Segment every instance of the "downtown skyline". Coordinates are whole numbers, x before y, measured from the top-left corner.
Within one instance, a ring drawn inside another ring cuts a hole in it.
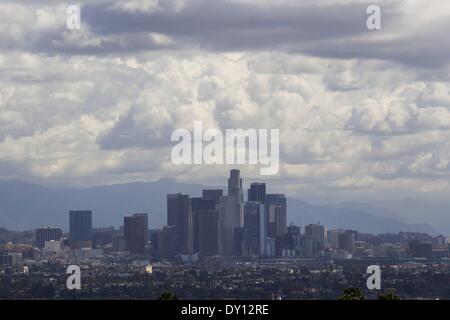
[[[166,208],[165,199],[167,194],[181,192],[194,197],[200,197],[203,189],[227,189],[220,186],[211,186],[196,184],[179,183],[170,179],[164,179],[155,182],[122,184],[89,188],[52,188],[16,181],[10,181],[0,182],[1,193],[0,210],[7,214],[0,216],[0,225],[12,230],[28,230],[44,225],[51,225],[68,230],[68,221],[63,213],[72,208],[89,209],[95,211],[93,226],[119,226],[122,222],[123,214],[137,212],[148,212],[154,227],[160,227],[166,224]],[[291,208],[288,217],[288,223],[292,222],[302,225],[319,221],[338,228],[350,227],[367,232],[376,232],[421,231],[436,235],[440,233],[446,234],[450,232],[442,224],[436,225],[426,217],[420,216],[416,221],[405,219],[401,213],[412,206],[417,206],[417,202],[403,201],[400,210],[390,210],[379,203],[370,204],[356,201],[319,204],[308,203],[301,199],[287,197]],[[242,185],[245,190],[251,187],[251,181],[245,178]],[[269,183],[272,192],[280,192]]]
[[[319,222],[299,226],[288,222],[288,208],[285,194],[270,194],[265,183],[251,183],[244,198],[243,181],[239,169],[230,170],[227,193],[220,189],[203,189],[201,197],[193,197],[188,194],[177,193],[167,194],[166,223],[160,230],[151,225],[148,213],[134,213],[123,217],[123,224],[117,229],[105,226],[93,228],[93,210],[70,210],[70,231],[67,238],[63,238],[61,229],[48,227],[35,229],[35,243],[41,250],[55,247],[54,241],[60,243],[56,247],[68,246],[75,254],[81,250],[102,248],[116,252],[127,252],[138,255],[155,254],[160,257],[173,259],[177,257],[186,262],[192,262],[215,256],[225,257],[282,258],[324,258],[331,253],[338,259],[349,259],[358,250],[362,252],[361,243],[369,242],[371,235],[357,230],[337,228],[328,229]],[[419,232],[402,232],[397,235],[388,233],[378,235],[387,239],[395,238],[399,241],[408,242],[409,246],[408,251],[394,251],[390,254],[397,259],[425,257],[429,259],[449,258],[448,238],[442,235],[435,237]]]
[[[450,256],[450,249],[448,245],[450,238],[442,235],[434,236],[418,232],[382,233],[375,235],[348,228],[329,228],[319,222],[306,224],[302,226],[287,222],[289,208],[284,194],[271,194],[265,183],[251,183],[245,198],[243,187],[243,179],[239,170],[233,169],[229,173],[227,193],[220,189],[203,189],[201,197],[193,197],[188,194],[177,193],[167,194],[166,223],[162,228],[154,228],[148,213],[134,213],[123,216],[123,223],[118,229],[104,226],[93,228],[93,210],[69,210],[69,233],[62,233],[62,229],[47,226],[35,230],[32,244],[35,249],[31,250],[30,243],[16,244],[12,242],[6,243],[2,248],[22,248],[21,255],[59,256],[63,253],[78,261],[93,259],[106,255],[128,256],[138,258],[169,259],[170,261],[188,263],[205,262],[212,258],[264,260],[273,258],[282,259],[314,259],[318,261],[326,261],[334,259],[342,260],[377,257],[381,261],[408,261],[412,259],[424,259],[446,262]],[[2,259],[8,265],[15,264],[22,256],[11,254],[15,250],[7,249]],[[386,241],[386,246],[379,245]]]

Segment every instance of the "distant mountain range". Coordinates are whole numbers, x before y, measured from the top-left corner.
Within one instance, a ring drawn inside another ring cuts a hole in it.
[[[48,225],[61,227],[67,231],[68,225],[68,212],[72,209],[92,209],[94,214],[93,222],[94,226],[118,226],[122,224],[124,216],[131,213],[146,212],[150,213],[150,227],[160,227],[166,223],[166,194],[179,192],[189,194],[193,197],[201,195],[201,190],[209,187],[199,184],[180,183],[169,179],[163,179],[153,182],[140,182],[85,188],[51,188],[16,180],[0,181],[0,227],[16,230],[28,230]],[[354,229],[363,232],[376,233],[408,231],[426,232],[430,234],[437,234],[431,226],[424,224],[413,224],[409,223],[392,211],[387,209],[363,203],[349,202],[326,205],[315,205],[296,199],[288,198],[288,221],[302,226],[306,224],[319,222],[330,228]]]

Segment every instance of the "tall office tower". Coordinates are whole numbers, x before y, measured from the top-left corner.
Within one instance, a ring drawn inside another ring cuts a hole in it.
[[[248,189],[248,201],[256,201],[262,203],[264,203],[266,194],[266,184],[264,183],[253,183],[250,185],[250,189]]]
[[[291,225],[287,227],[287,232],[285,238],[285,249],[290,251],[290,253],[286,255],[288,256],[292,256],[297,254],[300,248],[301,240],[301,230],[299,226],[296,226],[291,224]]]
[[[199,211],[198,216],[198,252],[200,257],[214,256],[219,254],[219,212],[217,208],[212,210],[205,210]]]
[[[333,249],[338,249],[339,247],[339,235],[345,233],[345,230],[328,230],[327,233],[327,242],[330,248]]]
[[[305,226],[305,236],[309,237],[310,238],[314,241],[324,242],[326,238],[326,230],[325,226],[318,224],[310,224]]]
[[[45,242],[54,240],[55,241],[60,241],[62,236],[62,230],[58,228],[48,227],[44,227],[46,228],[40,228],[35,230],[36,243],[36,247],[40,248],[38,249],[43,249],[45,246]]]
[[[239,170],[231,170],[230,177],[228,180],[228,195],[220,198],[219,213],[220,211],[219,218],[220,222],[219,239],[219,255],[231,256],[240,253],[236,252],[236,244],[235,233],[238,237],[237,230],[243,227],[243,205],[242,182]]]
[[[202,198],[208,200],[214,200],[217,206],[218,206],[220,202],[220,198],[223,196],[223,190],[221,189],[208,189],[202,191]]]
[[[349,230],[346,231],[338,235],[338,249],[342,249],[347,251],[349,253],[353,253],[354,247],[355,235],[353,231]]]
[[[281,236],[286,233],[287,221],[287,205],[286,198],[284,194],[266,194],[265,199],[265,203],[267,214],[267,232],[269,237],[277,238],[277,236]]]
[[[137,213],[133,214],[133,218],[134,217],[141,220],[145,226],[145,232],[143,234],[144,241],[146,245],[148,244],[149,240],[149,218],[147,213]],[[142,228],[142,232],[143,230],[144,228]]]
[[[243,227],[239,227],[234,229],[233,244],[233,255],[236,256],[242,256],[243,252],[242,253],[243,237]]]
[[[234,169],[230,171],[230,177],[228,180],[228,196],[233,196],[240,201],[243,202],[242,184],[242,180],[240,176],[240,170]]]
[[[317,254],[319,250],[317,241],[313,241],[309,236],[303,235],[301,236],[301,240],[300,255],[303,257],[308,258],[312,257],[316,254]]]
[[[178,254],[179,254],[179,238],[178,233],[173,226],[165,226],[158,234],[158,253],[164,257],[171,258]]]
[[[312,252],[310,254],[315,255],[319,253],[323,248],[325,243],[326,237],[326,230],[325,226],[318,224],[310,224],[305,226],[305,230],[304,243],[310,243]]]
[[[193,254],[193,223],[191,202],[189,196],[180,193],[176,194],[169,194],[167,197],[167,225],[174,227],[178,240],[178,254],[188,255]]]
[[[126,243],[123,235],[115,234],[112,239],[113,247],[113,251],[117,252],[126,250]]]
[[[73,210],[69,212],[70,222],[70,245],[71,249],[92,248],[92,211],[86,210],[83,211],[79,210]]]
[[[205,211],[216,210],[216,202],[212,199],[210,200],[202,198],[191,198],[192,216],[192,226],[193,248],[193,253],[199,252],[199,236],[200,228],[202,227],[199,223],[199,216],[201,212]]]
[[[162,231],[159,229],[152,229],[154,230],[149,230],[149,239],[151,246],[151,248],[153,253],[157,253],[159,249],[158,248],[158,243],[159,233]]]
[[[266,242],[265,213],[264,206],[262,203],[255,201],[246,201],[244,209],[244,216],[243,239],[243,255],[252,256],[264,256],[266,248]]]
[[[146,251],[146,246],[148,242],[148,215],[145,213],[138,213],[131,216],[124,217],[124,235],[126,251],[137,254],[144,254]]]
[[[113,237],[116,233],[116,231],[114,227],[105,227],[103,228],[98,228],[93,230],[93,248],[102,247],[112,243],[113,241]]]

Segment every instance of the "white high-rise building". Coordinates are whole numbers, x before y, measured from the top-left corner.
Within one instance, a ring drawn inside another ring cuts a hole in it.
[[[239,243],[238,236],[239,238],[239,231],[243,226],[244,219],[243,215],[244,205],[242,189],[242,181],[239,170],[231,170],[229,179],[228,180],[228,195],[221,198],[220,203],[220,235],[219,254],[227,256],[236,255],[236,248],[235,244]]]

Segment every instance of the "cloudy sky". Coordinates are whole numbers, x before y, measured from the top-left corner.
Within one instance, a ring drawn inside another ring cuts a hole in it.
[[[194,120],[202,120],[205,126],[215,128],[280,128],[281,165],[279,176],[263,178],[279,191],[317,201],[392,197],[446,199],[450,191],[450,8],[449,0],[397,0],[389,1],[335,0],[95,0],[71,2],[28,0],[0,1],[0,178],[82,186],[142,180],[148,181],[166,178],[210,184],[223,184],[229,166],[174,166],[170,160],[170,133],[177,128],[191,128]],[[366,26],[367,6],[378,3],[382,10],[382,30],[369,31]],[[82,29],[67,30],[67,6],[80,3],[82,14]],[[259,167],[241,166],[245,179],[260,180]]]

